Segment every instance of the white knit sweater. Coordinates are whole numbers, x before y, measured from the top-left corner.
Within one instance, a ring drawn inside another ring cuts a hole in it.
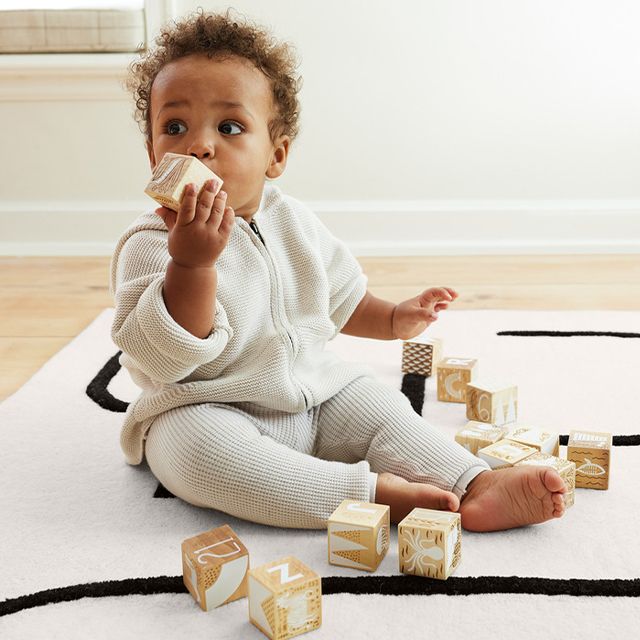
[[[341,361],[336,355],[323,350],[326,343],[338,334],[366,293],[366,278],[355,258],[303,203],[285,194],[276,186],[266,183],[259,208],[254,217],[264,241],[264,245],[245,220],[237,216],[228,244],[216,263],[218,279],[214,329],[206,339],[198,339],[175,322],[164,305],[162,290],[168,261],[167,228],[155,212],[144,213],[127,230],[117,244],[111,263],[111,287],[117,305],[111,336],[123,353],[120,360],[142,392],[128,408],[121,434],[121,445],[128,463],[137,465],[143,460],[145,436],[152,421],[159,414],[176,407],[194,403],[247,401],[284,412],[297,413],[318,405],[359,376],[371,374],[370,368]]]

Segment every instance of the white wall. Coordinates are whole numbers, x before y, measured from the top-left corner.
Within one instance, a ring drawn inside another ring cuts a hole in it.
[[[640,4],[633,0],[345,0],[238,0],[231,5],[297,46],[303,78],[301,134],[293,148],[287,171],[278,182],[284,190],[311,203],[322,218],[360,254],[559,252],[640,252],[640,37]],[[0,251],[7,253],[108,253],[121,228],[151,201],[141,194],[149,174],[142,138],[132,120],[130,99],[118,86],[127,57],[84,61],[55,56],[45,68],[32,57],[0,59],[0,118],[3,125],[0,165]],[[230,3],[174,0],[178,15],[195,8],[226,9]]]

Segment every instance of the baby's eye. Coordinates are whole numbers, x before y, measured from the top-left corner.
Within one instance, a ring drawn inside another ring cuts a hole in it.
[[[166,133],[171,136],[177,135],[186,131],[186,126],[182,122],[176,121],[170,121],[165,127]]]
[[[243,128],[238,124],[234,122],[230,121],[226,121],[219,126],[220,132],[231,135],[237,135],[243,131]],[[238,130],[235,134],[231,130],[234,126]]]

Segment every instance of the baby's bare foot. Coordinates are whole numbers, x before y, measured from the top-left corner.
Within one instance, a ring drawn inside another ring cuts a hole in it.
[[[563,480],[556,471],[547,467],[523,466],[483,472],[473,479],[461,501],[460,510],[463,528],[473,531],[493,531],[514,528],[543,522],[550,519],[561,517],[565,510],[563,496],[566,490]]]
[[[376,488],[376,503],[390,506],[390,518],[392,523],[398,523],[415,507],[436,509],[441,510],[457,511],[460,505],[459,498],[453,493],[428,484],[410,482],[392,473],[380,473],[378,477]]]

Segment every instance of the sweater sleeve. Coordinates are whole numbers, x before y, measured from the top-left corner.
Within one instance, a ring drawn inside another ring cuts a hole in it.
[[[367,277],[363,272],[359,263],[343,241],[334,236],[331,232],[315,214],[307,210],[321,256],[329,284],[329,315],[336,328],[333,338],[338,334],[347,322],[366,293],[367,289]]]
[[[131,358],[140,371],[154,381],[168,383],[180,381],[200,366],[215,359],[224,349],[232,334],[225,311],[217,300],[214,321],[214,328],[208,337],[201,339],[193,335],[176,323],[167,310],[162,292],[167,265],[170,259],[166,244],[167,232],[161,229],[144,229],[125,235],[116,248],[112,261],[112,288],[115,298],[115,316],[112,328],[112,338],[115,344]]]

